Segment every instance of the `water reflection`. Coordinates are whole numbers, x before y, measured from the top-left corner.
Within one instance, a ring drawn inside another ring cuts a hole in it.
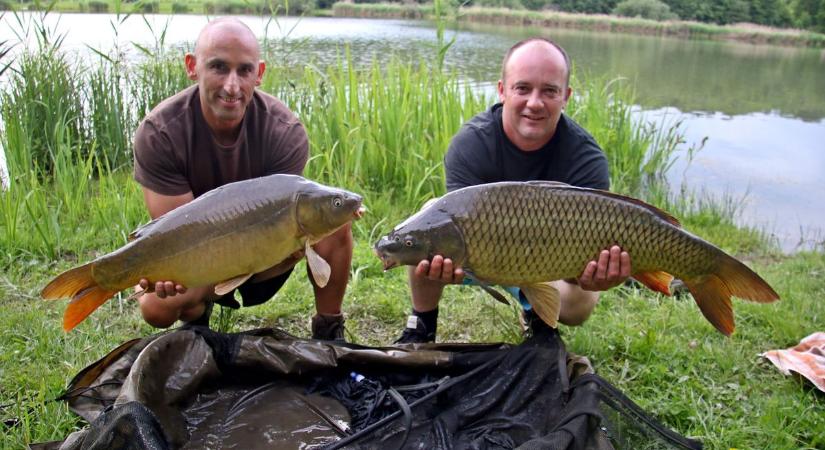
[[[820,206],[825,190],[821,175],[825,171],[825,54],[822,50],[588,32],[470,24],[461,26],[446,59],[446,66],[488,87],[498,78],[501,57],[513,42],[531,35],[552,36],[571,53],[578,76],[626,77],[635,83],[641,117],[657,120],[663,115],[682,118],[689,145],[707,139],[707,144],[687,169],[685,157],[679,160],[669,175],[674,185],[685,181],[690,189],[704,189],[714,195],[728,194],[735,198],[747,197],[742,209],[742,221],[774,231],[785,249],[791,251],[799,240],[818,234],[825,215]],[[422,21],[310,18],[278,18],[276,22],[252,16],[239,17],[261,37],[266,36],[266,45],[273,53],[269,63],[293,65],[335,63],[349,46],[354,63],[361,66],[395,57],[431,63],[437,45],[435,28]],[[89,46],[106,52],[116,44],[127,54],[138,55],[132,43],[153,47],[164,30],[165,44],[187,49],[208,18],[194,15],[130,17],[121,23],[115,15],[76,14],[68,15],[49,14],[45,23],[65,34],[64,48],[88,56]],[[0,26],[0,39],[16,40],[14,24],[6,16]]]

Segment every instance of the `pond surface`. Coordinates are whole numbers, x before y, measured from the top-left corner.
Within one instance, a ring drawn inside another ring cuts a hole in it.
[[[471,24],[454,31],[456,41],[447,54],[446,64],[457,69],[466,77],[488,85],[497,81],[502,54],[516,41],[534,35],[550,36],[567,49],[573,61],[575,75],[624,78],[636,88],[640,119],[669,123],[680,120],[687,141],[668,178],[676,188],[683,183],[693,191],[718,198],[729,196],[740,208],[739,223],[757,226],[772,234],[787,252],[825,242],[825,111],[825,52],[820,50],[577,31],[503,27]],[[280,18],[273,22],[252,16],[241,18],[261,37],[265,35],[277,49],[292,49],[282,54],[286,63],[333,61],[345,44],[350,46],[357,65],[401,54],[406,58],[431,60],[436,43],[436,30],[428,23],[415,21],[324,18]],[[165,44],[188,45],[206,21],[206,16],[132,16],[119,24],[115,15],[75,14],[47,15],[46,23],[65,33],[64,48],[88,52],[88,47],[108,51],[116,42],[128,50],[133,42],[151,46],[165,29]],[[0,39],[16,39],[17,23],[7,16],[0,23]],[[705,143],[688,166],[686,148]]]

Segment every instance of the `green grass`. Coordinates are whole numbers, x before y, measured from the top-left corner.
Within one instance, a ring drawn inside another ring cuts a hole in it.
[[[12,179],[11,189],[0,191],[0,379],[0,448],[19,448],[29,443],[62,438],[82,424],[63,404],[52,401],[75,373],[125,340],[155,332],[141,320],[135,303],[117,299],[109,302],[71,333],[62,333],[60,326],[65,301],[45,302],[38,298],[39,289],[57,273],[121,246],[132,229],[148,219],[137,184],[131,178],[127,146],[137,121],[158,101],[186,85],[179,54],[166,52],[160,38],[158,49],[146,49],[146,59],[136,65],[103,54],[92,69],[62,62],[59,45],[48,42],[13,64],[9,84],[2,86],[4,132],[0,140],[8,155]],[[621,81],[578,78],[573,81],[578,95],[567,111],[588,128],[607,149],[615,190],[643,197],[677,215],[691,231],[744,258],[775,287],[784,300],[771,306],[735,302],[738,331],[731,339],[722,337],[704,320],[692,300],[664,298],[645,291],[617,289],[606,293],[591,320],[580,328],[562,330],[571,351],[588,356],[601,374],[678,432],[704,440],[710,448],[822,448],[825,444],[825,399],[801,382],[781,375],[756,355],[763,351],[791,346],[823,325],[825,256],[821,253],[779,256],[759,231],[734,227],[735,200],[705,199],[668,191],[662,180],[681,135],[678,126],[662,129],[630,120],[633,90]],[[280,96],[305,122],[313,149],[307,176],[365,194],[369,214],[353,226],[357,245],[345,305],[349,341],[370,345],[387,345],[400,333],[410,306],[404,271],[383,272],[369,246],[428,198],[443,194],[443,151],[461,123],[490,103],[454,74],[443,72],[437,64],[394,61],[381,67],[355,68],[345,52],[340,63],[329,67],[272,67],[261,88]],[[441,308],[439,335],[441,341],[520,341],[517,313],[471,287],[449,287]],[[273,301],[261,306],[215,316],[212,323],[227,332],[272,325],[306,337],[314,300],[302,266]],[[59,80],[61,99],[40,99],[58,87],[50,79]],[[21,64],[50,68],[46,70],[24,70]],[[39,101],[46,106],[24,110]],[[442,54],[450,43],[440,42]]]

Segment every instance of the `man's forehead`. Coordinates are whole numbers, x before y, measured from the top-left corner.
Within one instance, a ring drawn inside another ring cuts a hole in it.
[[[237,61],[237,55],[229,55],[232,56],[236,56],[233,58],[226,58],[221,55],[209,55],[202,59],[207,64],[223,64],[227,65],[231,64],[235,64],[239,66],[247,66],[254,67],[258,61],[254,59],[250,58],[245,61]]]
[[[218,23],[211,24],[204,28],[198,37],[195,46],[195,53],[197,54],[215,50],[222,47],[227,47],[231,49],[238,48],[246,48],[253,51],[258,55],[259,51],[257,39],[251,31],[243,25],[230,21],[222,21]]]

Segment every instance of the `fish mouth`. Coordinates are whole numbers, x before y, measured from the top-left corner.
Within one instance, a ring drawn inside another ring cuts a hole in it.
[[[356,220],[362,218],[367,211],[367,209],[365,206],[361,205],[353,213],[353,218]]]
[[[378,248],[374,248],[373,250],[376,256],[381,260],[384,272],[398,266],[400,264],[395,260]]]

